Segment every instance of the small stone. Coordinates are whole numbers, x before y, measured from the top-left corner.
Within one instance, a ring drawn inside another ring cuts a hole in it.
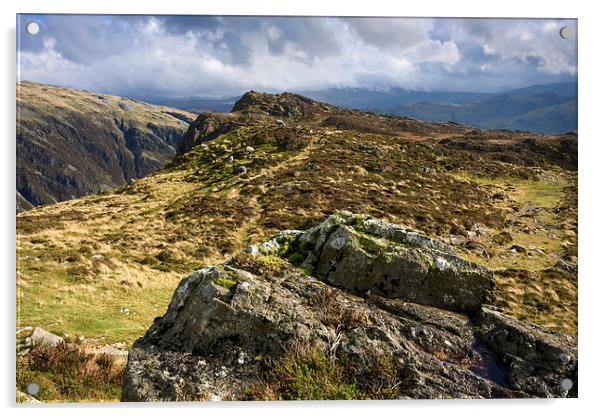
[[[510,251],[514,253],[525,254],[527,253],[527,249],[522,246],[518,245],[515,244],[510,247]]]
[[[242,175],[247,173],[247,168],[244,166],[237,166],[235,169],[235,173],[238,175]]]
[[[252,256],[256,256],[260,254],[258,247],[256,245],[252,245],[248,247],[247,247],[245,251]]]
[[[238,357],[237,361],[239,365],[243,365],[245,362],[245,353],[241,351],[238,356]]]
[[[568,364],[569,363],[571,359],[569,355],[565,353],[561,353],[559,356],[560,361],[564,364]]]
[[[443,258],[440,257],[436,259],[435,266],[436,264],[437,269],[442,270],[444,270],[448,268],[449,267],[449,263]]]
[[[36,327],[29,338],[30,345],[42,345],[55,346],[62,342],[63,338],[42,329],[43,328]]]
[[[247,146],[245,149],[245,150],[247,153],[251,153],[255,152],[255,149],[251,146]]]

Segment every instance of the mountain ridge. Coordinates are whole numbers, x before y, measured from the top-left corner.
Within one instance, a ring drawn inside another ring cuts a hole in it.
[[[315,100],[346,108],[412,117],[427,121],[436,122],[453,121],[479,128],[520,130],[533,131],[546,134],[558,134],[577,130],[576,106],[577,98],[577,83],[568,82],[562,83],[535,85],[493,93],[432,91],[410,90],[396,87],[380,90],[345,87],[320,90],[302,90],[297,93]],[[233,104],[241,97],[215,98],[192,98],[172,101],[149,97],[151,101],[179,106],[187,111],[201,109],[206,112],[230,112]],[[525,100],[536,101],[538,96],[540,101],[517,113],[516,108],[524,105]],[[537,122],[522,122],[523,118],[529,119],[535,117],[529,113],[537,111],[541,113]],[[508,97],[503,106],[492,104],[501,97]],[[549,112],[556,111],[555,115],[540,117],[546,108]],[[574,106],[558,107],[561,103],[574,101]],[[479,118],[471,115],[474,111],[486,115]],[[547,94],[549,102],[542,99]],[[483,107],[487,107],[486,114]]]

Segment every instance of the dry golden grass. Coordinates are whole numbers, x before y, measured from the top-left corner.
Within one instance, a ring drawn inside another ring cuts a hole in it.
[[[163,126],[180,127],[180,120],[172,115],[176,115],[185,119],[195,120],[196,114],[163,106],[144,103],[139,101],[106,94],[93,93],[83,90],[71,89],[25,81],[17,83],[17,95],[18,117],[25,119],[32,117],[46,117],[44,121],[48,122],[55,118],[68,113],[100,114],[120,120],[126,121],[130,127],[137,127],[145,130],[148,123],[152,123]],[[35,106],[35,113],[29,110],[29,106]]]
[[[488,250],[489,258],[465,250],[464,255],[495,270],[497,287],[496,294],[496,304],[506,312],[520,319],[526,319],[552,329],[575,335],[577,328],[577,281],[575,277],[552,270],[559,259],[577,263],[577,216],[576,195],[577,173],[558,170],[540,171],[537,180],[518,180],[510,178],[464,177],[484,187],[492,195],[504,192],[507,197],[497,200],[496,205],[507,212],[503,230],[511,236],[511,241],[504,244],[496,244],[492,237],[501,231],[497,229],[485,229],[482,234],[474,238]]]

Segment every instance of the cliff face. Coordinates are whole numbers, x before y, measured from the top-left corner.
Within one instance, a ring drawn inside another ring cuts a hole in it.
[[[20,210],[82,196],[89,193],[123,185],[135,178],[143,177],[162,167],[173,159],[176,146],[194,115],[183,111],[152,105],[119,97],[21,81],[17,87],[17,133],[16,137],[17,161],[17,209]]]

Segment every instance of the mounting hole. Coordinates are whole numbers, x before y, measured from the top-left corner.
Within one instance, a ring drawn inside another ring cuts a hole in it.
[[[561,381],[560,386],[563,390],[568,391],[572,389],[573,388],[573,384],[572,380],[566,378]]]
[[[572,37],[572,31],[570,27],[565,26],[561,28],[559,32],[561,38],[564,39],[570,39],[568,38]]]
[[[27,33],[31,35],[35,35],[39,33],[40,27],[38,23],[34,22],[31,22],[26,25],[26,29]]]
[[[38,384],[34,383],[31,383],[26,386],[26,392],[30,395],[36,395],[39,391],[40,389]]]

